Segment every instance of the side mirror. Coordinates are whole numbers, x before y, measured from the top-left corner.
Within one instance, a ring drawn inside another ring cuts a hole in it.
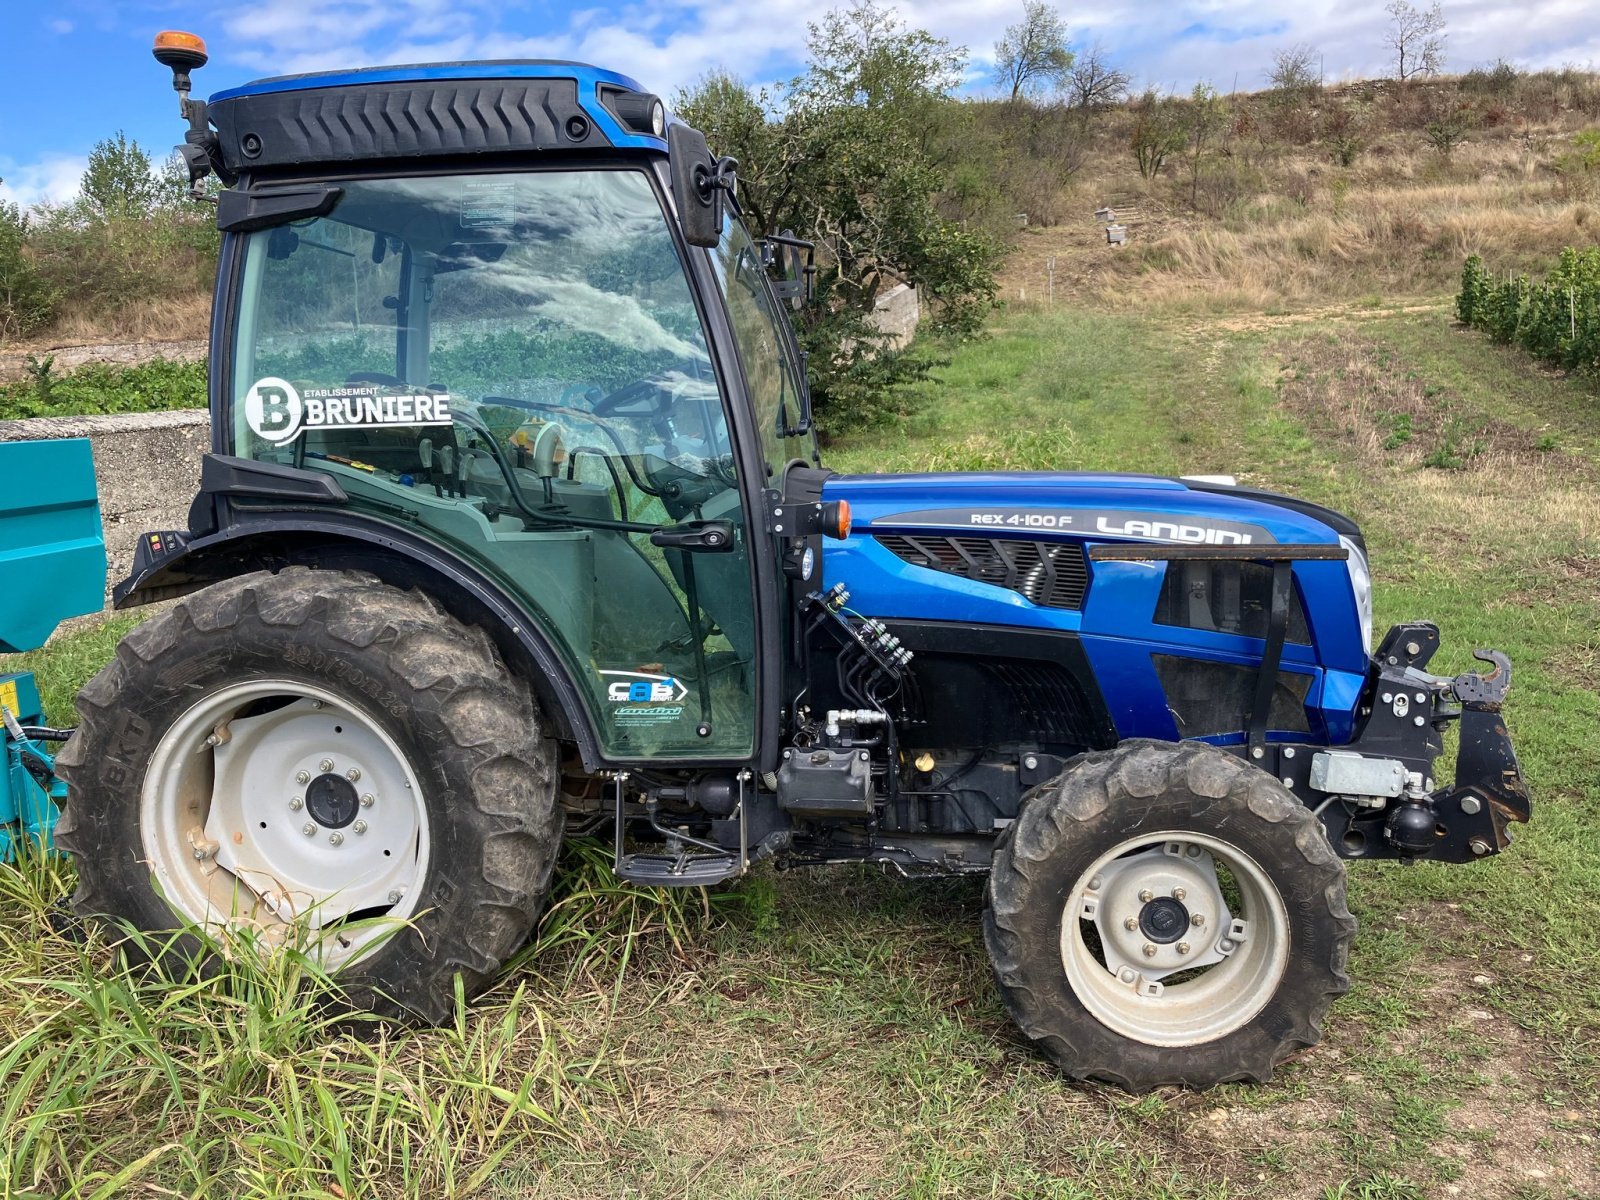
[[[813,242],[795,237],[791,232],[786,231],[768,236],[763,243],[764,257],[769,268],[778,272],[778,278],[772,280],[773,292],[796,311],[814,299],[816,268],[814,262],[815,246]]]
[[[724,192],[727,186],[722,177],[721,164],[711,155],[704,134],[684,124],[673,124],[668,131],[669,164],[673,196],[685,239],[691,246],[714,248],[720,240],[723,217]]]

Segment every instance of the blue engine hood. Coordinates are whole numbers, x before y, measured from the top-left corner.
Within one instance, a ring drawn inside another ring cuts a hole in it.
[[[825,484],[824,499],[849,501],[858,532],[883,532],[918,529],[1012,531],[1097,540],[1151,540],[1203,544],[1332,543],[1355,529],[1345,517],[1289,498],[1217,485],[1191,485],[1177,479],[1135,474],[1052,472],[833,476]]]

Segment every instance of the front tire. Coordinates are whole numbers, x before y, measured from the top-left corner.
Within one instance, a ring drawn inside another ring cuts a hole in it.
[[[1346,905],[1345,870],[1310,811],[1272,776],[1209,745],[1138,741],[1077,759],[1059,777],[1031,793],[995,850],[984,933],[1005,1005],[1018,1024],[1070,1077],[1101,1079],[1138,1093],[1166,1083],[1201,1088],[1236,1080],[1266,1081],[1284,1057],[1319,1040],[1321,1023],[1333,999],[1347,990],[1346,957],[1357,926]]]
[[[458,974],[469,996],[483,989],[530,933],[544,900],[561,838],[554,751],[526,686],[508,673],[484,632],[458,623],[421,592],[404,592],[363,574],[292,568],[223,582],[194,594],[132,631],[77,699],[81,725],[57,763],[70,791],[56,839],[76,860],[80,884],[72,902],[79,915],[117,919],[158,935],[186,925],[256,929],[268,941],[308,936],[325,965],[337,972],[351,1006],[438,1023],[450,1017]],[[169,953],[178,964],[201,951],[195,938],[179,938]]]

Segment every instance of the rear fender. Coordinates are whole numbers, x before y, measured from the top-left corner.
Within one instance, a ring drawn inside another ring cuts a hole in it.
[[[293,564],[325,569],[369,571],[392,586],[421,589],[440,602],[454,617],[489,632],[511,670],[527,679],[559,738],[575,743],[586,771],[595,772],[604,765],[593,722],[555,644],[537,620],[487,576],[422,539],[398,529],[341,514],[271,512],[258,518],[236,513],[233,525],[199,538],[185,532],[147,533],[137,547],[132,574],[114,588],[114,608],[128,609],[191,593],[217,581],[257,570],[278,571]]]

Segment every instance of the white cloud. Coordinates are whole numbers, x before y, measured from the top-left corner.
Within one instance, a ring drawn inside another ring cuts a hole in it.
[[[0,200],[26,207],[42,203],[61,203],[71,199],[77,192],[87,162],[83,156],[52,154],[32,163],[20,164],[0,157]]]
[[[364,65],[495,57],[573,57],[633,75],[651,89],[667,93],[718,67],[755,80],[784,77],[804,55],[806,26],[826,10],[827,0],[767,0],[756,9],[724,0],[663,0],[658,4],[579,9],[533,34],[526,26],[543,15],[541,9],[473,0],[249,0],[228,9],[223,21],[236,62],[272,74]],[[1099,40],[1138,80],[1185,89],[1200,78],[1223,87],[1259,88],[1275,51],[1306,42],[1321,51],[1327,76],[1374,75],[1386,71],[1384,0],[1098,0],[1094,5],[1061,5],[1076,45]],[[1458,70],[1502,56],[1535,67],[1600,58],[1600,35],[1595,29],[1596,0],[1528,0],[1514,7],[1497,0],[1450,0],[1447,65]],[[968,48],[980,80],[1004,27],[1020,17],[1022,0],[896,0],[902,18]]]
[[[75,27],[72,21],[64,19],[53,19],[46,24],[49,30],[58,35],[66,35],[72,33]]]

